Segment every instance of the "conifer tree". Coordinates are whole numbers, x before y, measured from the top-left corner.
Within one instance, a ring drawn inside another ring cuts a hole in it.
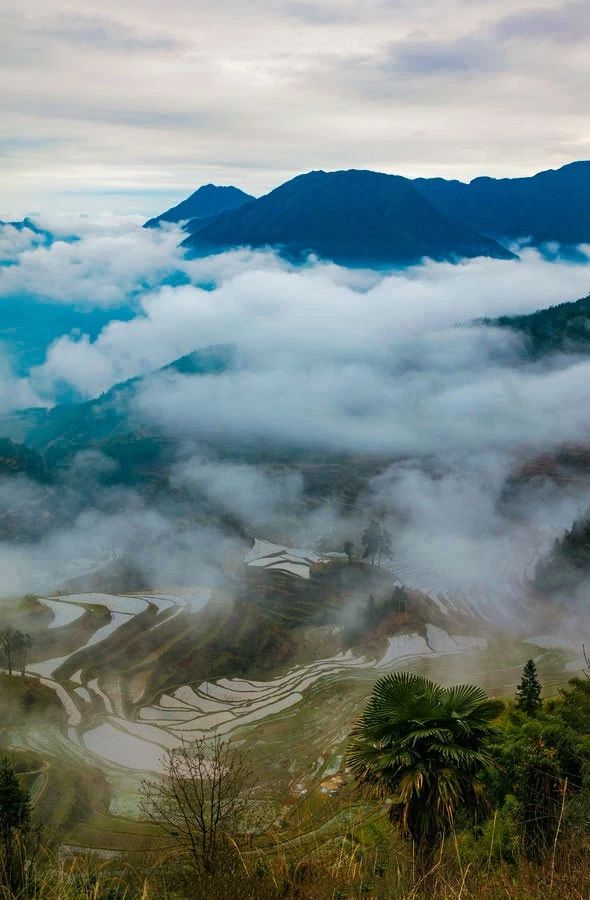
[[[27,791],[21,787],[13,764],[5,757],[0,762],[0,884],[12,890],[19,888],[23,876],[22,849],[18,842],[26,837],[30,830],[30,797]]]
[[[538,677],[536,666],[533,659],[529,659],[524,666],[520,683],[516,690],[516,705],[519,710],[530,716],[535,716],[540,708],[542,703],[541,694],[541,684]]]

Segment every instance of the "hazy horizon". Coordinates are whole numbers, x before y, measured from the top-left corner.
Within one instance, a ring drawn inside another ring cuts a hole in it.
[[[589,8],[581,0],[545,5],[527,1],[449,0],[443,13],[434,0],[421,4],[419,21],[411,3],[372,0],[359,10],[356,4],[286,0],[271,5],[233,0],[214,5],[176,0],[164,7],[152,0],[132,0],[124,5],[91,0],[75,5],[65,0],[23,0],[18,9],[7,1],[0,11],[0,70],[5,87],[0,135],[0,218],[15,218],[29,212],[110,210],[148,216],[177,201],[203,183],[230,183],[258,196],[300,172],[316,169],[366,168],[413,177],[437,175],[468,180],[478,175],[507,176],[527,175],[590,156],[585,85],[590,73],[585,41],[590,31]]]
[[[82,215],[108,213],[121,216],[135,216],[142,220],[159,214],[166,209],[176,205],[206,184],[214,184],[218,186],[233,186],[259,197],[273,190],[281,184],[305,172],[292,171],[278,181],[270,183],[260,191],[242,182],[231,181],[230,177],[222,174],[216,182],[206,180],[174,190],[163,188],[152,188],[148,190],[126,190],[122,188],[116,191],[97,190],[93,193],[82,190],[66,189],[60,195],[59,210]],[[468,183],[477,177],[504,178],[529,177],[548,170],[555,170],[573,163],[588,161],[581,159],[569,159],[562,163],[522,172],[495,174],[485,171],[463,177],[454,174],[446,175],[442,172],[405,172],[395,169],[381,170],[384,174],[399,175],[410,179],[422,177],[441,177]],[[42,217],[54,211],[55,196],[40,194],[38,199],[42,202],[32,206],[25,206],[15,196],[12,207],[9,200],[7,206],[0,207],[0,221]],[[340,169],[367,170],[368,166],[350,164]],[[317,171],[319,166],[305,171]],[[6,198],[0,194],[2,204]]]

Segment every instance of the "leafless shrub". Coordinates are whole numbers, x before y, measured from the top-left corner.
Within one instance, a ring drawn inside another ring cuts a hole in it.
[[[213,876],[230,863],[239,864],[240,850],[257,826],[257,800],[253,776],[248,756],[228,742],[216,737],[212,739],[201,738],[168,751],[164,760],[165,776],[157,781],[144,781],[142,785],[142,807],[149,817],[160,826],[199,876]]]

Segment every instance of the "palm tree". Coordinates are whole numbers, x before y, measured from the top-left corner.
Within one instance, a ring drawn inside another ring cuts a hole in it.
[[[371,795],[390,800],[389,818],[399,827],[402,836],[413,840],[420,854],[428,856],[452,825],[460,807],[473,814],[487,805],[481,774],[494,765],[486,746],[486,739],[494,730],[492,721],[502,711],[503,703],[489,698],[480,687],[465,685],[444,688],[421,676],[405,672],[387,674],[378,681],[363,715],[353,730],[348,753],[349,763],[358,781]]]

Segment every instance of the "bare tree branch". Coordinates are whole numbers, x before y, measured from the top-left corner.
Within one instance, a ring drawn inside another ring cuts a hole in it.
[[[251,767],[246,756],[228,742],[216,737],[212,739],[201,738],[168,751],[164,761],[165,776],[157,781],[145,781],[142,785],[142,807],[145,813],[165,831],[188,857],[191,865],[199,875],[211,875],[236,854],[240,839],[246,834],[253,820],[252,812],[256,805]]]

